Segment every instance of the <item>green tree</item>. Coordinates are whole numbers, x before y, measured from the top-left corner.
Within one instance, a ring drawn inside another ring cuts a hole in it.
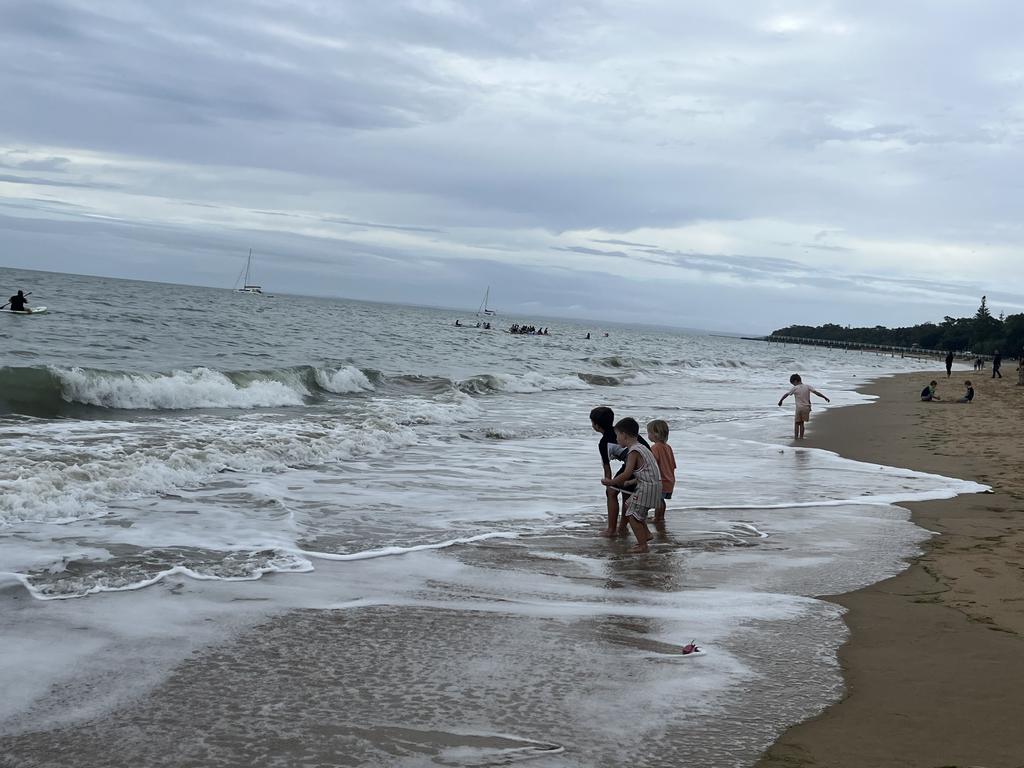
[[[998,345],[1001,339],[1003,330],[1001,321],[993,317],[987,306],[987,298],[983,296],[979,307],[974,316],[972,326],[972,343],[976,351],[987,352]]]
[[[1004,337],[1002,349],[1009,356],[1019,356],[1024,348],[1024,314],[1013,314],[1006,316],[1004,322]]]

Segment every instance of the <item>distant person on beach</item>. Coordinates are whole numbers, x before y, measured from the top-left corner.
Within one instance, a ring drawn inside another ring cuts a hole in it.
[[[942,399],[936,394],[937,386],[937,381],[933,380],[921,390],[920,400],[924,402],[939,401]]]
[[[12,311],[21,312],[29,312],[31,311],[27,303],[27,299],[22,290],[18,290],[17,294],[9,299],[8,303]]]
[[[661,479],[661,498],[655,509],[654,523],[657,528],[664,526],[666,510],[666,501],[671,499],[675,483],[675,475],[676,463],[673,450],[668,443],[669,427],[664,420],[654,420],[647,424],[648,439],[651,445],[651,451],[657,462]]]
[[[964,396],[958,399],[956,402],[961,403],[969,403],[973,401],[975,395],[975,391],[970,380],[964,382],[966,390]]]
[[[639,425],[634,419],[626,417],[615,424],[614,429],[618,443],[628,451],[624,470],[613,478],[605,478],[601,481],[607,488],[622,487],[635,480],[636,484],[633,491],[624,504],[623,516],[638,541],[630,552],[639,553],[648,552],[648,543],[652,536],[646,522],[649,511],[657,507],[662,495],[662,483],[657,461],[650,448],[640,442]]]
[[[951,375],[951,371],[954,360],[954,355],[952,351],[949,351],[945,358],[945,367],[948,379]]]
[[[1018,379],[1018,386],[1024,386],[1024,351],[1023,349],[1020,355],[1017,369]]]
[[[997,377],[1002,378],[1000,370],[1002,357],[1000,351],[995,349],[995,351],[992,363],[992,379]]]
[[[794,386],[779,400],[778,405],[781,407],[785,399],[793,394],[795,400],[794,439],[803,439],[805,434],[805,423],[809,420],[811,411],[811,394],[817,395],[826,401],[831,402],[828,397],[803,382],[799,374],[793,374],[790,378],[790,383]]]

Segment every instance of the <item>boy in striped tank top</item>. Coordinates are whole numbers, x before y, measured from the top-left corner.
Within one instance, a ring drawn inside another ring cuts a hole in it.
[[[639,441],[639,423],[634,419],[626,417],[615,424],[614,428],[618,444],[628,451],[624,470],[613,478],[606,478],[601,481],[606,486],[621,488],[632,480],[636,482],[635,489],[626,501],[623,514],[638,542],[630,551],[640,553],[648,551],[648,543],[652,536],[647,526],[646,520],[649,511],[656,508],[661,500],[662,488],[661,478],[656,458],[648,447]]]

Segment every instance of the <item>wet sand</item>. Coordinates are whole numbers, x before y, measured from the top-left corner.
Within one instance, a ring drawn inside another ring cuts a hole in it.
[[[863,391],[880,397],[876,403],[831,411],[814,422],[805,444],[828,449],[855,460],[905,467],[989,484],[994,492],[908,505],[917,524],[938,534],[905,573],[862,590],[831,599],[846,608],[851,637],[839,654],[848,689],[844,698],[821,715],[786,732],[758,763],[761,768],[816,766],[863,768],[870,766],[1022,766],[1024,758],[1024,586],[1024,441],[1020,418],[1024,400],[1024,387],[1016,386],[1016,373],[1009,364],[1003,379],[992,380],[990,372],[935,375],[942,398],[960,396],[965,378],[974,381],[977,395],[973,404],[919,402],[918,393],[929,377],[918,374],[901,375],[866,386]]]

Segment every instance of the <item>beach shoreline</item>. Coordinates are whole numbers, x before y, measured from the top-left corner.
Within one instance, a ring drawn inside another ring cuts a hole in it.
[[[844,697],[817,716],[786,731],[758,762],[759,768],[803,766],[1016,766],[1024,764],[1024,737],[1019,728],[1020,680],[1024,678],[1024,598],[1019,583],[1024,571],[1024,533],[1018,521],[1024,497],[1024,451],[1015,419],[1024,391],[1009,377],[996,380],[959,370],[939,384],[943,403],[921,403],[917,395],[926,374],[900,374],[864,385],[859,390],[878,399],[858,406],[834,409],[817,418],[802,445],[833,451],[846,458],[977,481],[992,487],[989,493],[961,495],[951,499],[903,504],[916,524],[936,534],[902,574],[854,592],[826,598],[844,607],[851,637],[838,653],[846,688]],[[968,405],[947,401],[959,396],[967,379],[974,381],[978,399]]]

